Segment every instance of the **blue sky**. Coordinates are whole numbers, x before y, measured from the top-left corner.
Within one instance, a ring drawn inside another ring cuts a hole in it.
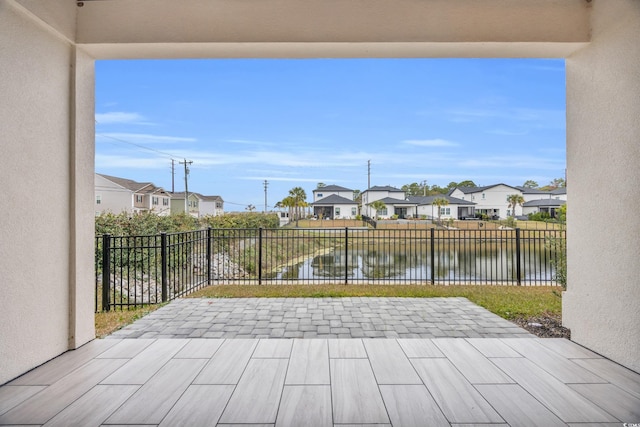
[[[268,207],[287,196],[288,190],[298,185],[305,189],[309,198],[318,181],[363,190],[367,188],[367,161],[371,159],[371,184],[396,186],[421,181],[444,186],[453,181],[473,180],[478,185],[501,183],[520,185],[530,178],[543,185],[564,175],[566,159],[564,60],[518,59],[306,59],[300,60],[222,59],[214,60],[148,60],[98,61],[96,65],[96,172],[149,182],[171,190],[171,158],[192,160],[188,190],[223,197],[226,211],[243,210],[250,203],[262,210],[264,205],[263,181],[268,179]],[[175,191],[184,191],[183,170],[176,166]]]

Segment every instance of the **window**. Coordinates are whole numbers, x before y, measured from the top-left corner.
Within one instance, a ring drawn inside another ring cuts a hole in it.
[[[353,216],[357,215],[357,208],[353,207],[351,210],[351,215]]]
[[[168,206],[169,204],[169,199],[165,198],[163,198],[163,206]]]
[[[152,204],[154,205],[158,205],[159,201],[158,197],[154,197],[156,196],[152,197]]]
[[[386,216],[387,214],[387,208],[383,208],[385,209],[377,210],[377,214],[380,215]]]
[[[96,195],[96,204],[99,204],[97,205],[101,204],[101,195]]]
[[[340,207],[336,207],[335,210],[335,215],[338,216],[340,215]]]
[[[446,208],[442,207],[440,210],[440,214],[443,215],[450,215],[450,208]]]
[[[136,195],[135,198],[136,203],[142,203],[143,199],[143,196],[141,195]]]
[[[484,201],[485,197],[485,193],[482,193],[482,198]]]
[[[216,208],[221,209],[222,207],[222,203],[220,202],[216,202]]]
[[[509,208],[507,211],[507,216],[511,216],[511,211]]]
[[[318,199],[323,197],[323,194],[321,193],[317,193],[317,197]]]

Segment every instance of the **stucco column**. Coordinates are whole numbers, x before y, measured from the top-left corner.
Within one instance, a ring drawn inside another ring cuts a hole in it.
[[[636,371],[640,371],[640,112],[640,2],[636,0],[595,0],[592,4],[592,40],[589,46],[569,57],[566,62],[567,84],[568,249],[568,288],[563,297],[563,323],[572,330],[573,340]]]
[[[78,48],[74,46],[71,65],[70,114],[70,201],[69,218],[71,231],[69,236],[70,260],[69,299],[69,349],[76,348],[94,338],[95,334],[94,319],[94,214],[93,210],[94,202],[95,114],[95,74],[94,59]]]

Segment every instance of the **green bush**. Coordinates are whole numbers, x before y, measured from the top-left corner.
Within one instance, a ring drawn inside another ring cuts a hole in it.
[[[546,212],[536,212],[538,213],[534,213],[528,214],[528,219],[532,221],[537,221],[548,222],[551,218],[550,214]]]

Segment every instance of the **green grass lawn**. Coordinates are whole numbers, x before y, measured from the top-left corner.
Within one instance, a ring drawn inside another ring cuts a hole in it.
[[[465,286],[398,285],[265,285],[215,285],[203,289],[187,296],[191,298],[235,298],[258,297],[268,298],[283,297],[415,297],[423,298],[438,297],[463,297],[508,320],[538,317],[550,317],[559,319],[561,315],[560,287],[486,286],[488,285]],[[103,313],[96,313],[96,336],[103,337],[160,307],[159,304],[136,309]]]

